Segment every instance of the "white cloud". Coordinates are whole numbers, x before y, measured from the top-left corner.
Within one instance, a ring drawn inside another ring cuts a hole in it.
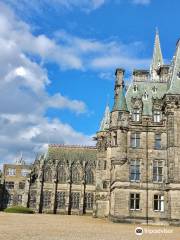
[[[32,10],[39,13],[41,12],[41,13],[48,8],[53,8],[57,11],[61,10],[63,8],[69,10],[71,10],[75,8],[78,9],[82,10],[86,12],[89,12],[97,9],[104,5],[107,0],[45,0],[41,1],[37,0],[30,0],[32,1],[26,0],[3,0],[11,6],[15,7],[18,10],[23,12],[24,10],[26,11],[28,6],[29,11],[30,10]]]
[[[132,0],[133,5],[134,4],[143,5],[147,5],[151,3],[151,0]]]
[[[55,33],[56,40],[60,45],[64,44],[64,48],[69,49],[70,52],[77,56],[81,59],[83,69],[89,69],[97,71],[101,70],[107,70],[107,69],[111,70],[117,67],[123,67],[130,72],[133,68],[138,68],[147,67],[150,61],[149,59],[143,59],[142,57],[138,57],[142,51],[144,47],[142,43],[137,41],[131,43],[125,44],[119,41],[110,40],[99,41],[95,39],[84,39],[79,37],[73,36],[64,31],[59,31]]]
[[[32,60],[36,55],[41,61],[58,61],[53,55],[55,51],[61,53],[60,47],[52,40],[43,35],[36,36],[31,33],[30,26],[17,19],[13,12],[8,8],[4,4],[0,3],[0,44],[1,48],[0,61],[0,135],[0,154],[2,162],[9,162],[13,161],[17,153],[22,151],[27,159],[32,161],[36,153],[45,146],[48,142],[61,143],[72,143],[92,144],[91,136],[87,136],[74,130],[70,125],[63,123],[58,119],[49,119],[45,117],[48,108],[55,108],[60,109],[65,108],[78,114],[86,112],[86,106],[84,102],[76,100],[71,100],[70,98],[63,96],[59,93],[50,96],[46,89],[51,82],[45,69],[42,64]],[[64,66],[76,68],[75,63],[67,61]],[[67,57],[71,58],[71,52]],[[61,60],[57,63],[61,66]],[[62,52],[65,61],[65,57]]]
[[[145,67],[149,60],[138,57],[143,48],[142,42],[136,42],[125,44],[117,40],[108,40],[100,41],[96,39],[88,39],[71,35],[64,31],[60,31],[54,34],[54,38],[50,38],[45,35],[35,35],[29,25],[17,18],[13,11],[4,4],[0,3],[0,44],[1,48],[0,61],[0,103],[0,121],[0,152],[2,161],[8,161],[12,160],[18,151],[23,151],[28,158],[32,158],[33,154],[39,150],[45,148],[47,142],[62,143],[69,143],[92,144],[91,136],[87,136],[74,130],[70,125],[63,123],[57,119],[49,119],[45,117],[48,108],[55,108],[60,109],[65,108],[78,114],[87,112],[87,108],[84,102],[77,100],[73,100],[58,93],[50,96],[47,91],[47,86],[52,83],[48,77],[47,71],[43,66],[43,62],[52,62],[59,65],[62,70],[75,69],[83,71],[90,70],[103,73],[111,72],[117,66],[123,67],[129,70],[135,67]],[[92,1],[95,9],[104,1]],[[102,78],[106,76],[101,74]],[[36,57],[39,60],[35,61]],[[78,3],[78,1],[72,4]]]

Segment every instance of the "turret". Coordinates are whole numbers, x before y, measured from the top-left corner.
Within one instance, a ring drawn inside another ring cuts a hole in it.
[[[126,72],[122,69],[118,68],[115,73],[116,78],[114,92],[114,104],[113,109],[111,115],[111,126],[113,126],[113,127],[118,125],[118,119],[119,121],[123,113],[127,113],[128,111],[125,95],[125,91],[124,76],[124,72]]]

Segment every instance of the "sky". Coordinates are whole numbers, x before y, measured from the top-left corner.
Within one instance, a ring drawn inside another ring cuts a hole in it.
[[[180,6],[180,0],[30,0],[0,0],[0,103],[0,168],[5,163],[14,162],[22,152],[24,159],[28,162],[33,162],[37,155],[46,151],[48,143],[59,144],[69,144],[94,145],[93,137],[98,130],[107,102],[112,109],[113,101],[114,73],[116,68],[121,67],[126,70],[125,79],[127,86],[131,80],[131,74],[134,68],[149,69],[151,61],[156,27],[159,29],[162,51],[165,63],[170,63],[174,53],[177,40],[180,36],[180,30],[177,26]]]

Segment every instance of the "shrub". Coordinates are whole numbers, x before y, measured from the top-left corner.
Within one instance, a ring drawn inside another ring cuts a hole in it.
[[[4,212],[11,213],[20,213],[31,214],[35,212],[32,210],[32,209],[20,206],[12,206],[12,207],[4,209]]]

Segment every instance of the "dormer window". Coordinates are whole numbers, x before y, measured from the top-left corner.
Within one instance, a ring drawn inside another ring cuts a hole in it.
[[[138,89],[137,84],[136,86],[135,84],[133,89],[135,93],[136,91],[137,93]]]
[[[153,93],[157,93],[157,88],[154,86],[152,89]]]
[[[138,109],[134,109],[132,115],[132,120],[135,122],[139,122],[140,120],[140,110]]]
[[[146,100],[148,99],[148,94],[149,93],[145,92],[143,97],[145,101]]]
[[[157,123],[161,122],[161,111],[157,110],[154,111],[153,120],[156,124]]]

